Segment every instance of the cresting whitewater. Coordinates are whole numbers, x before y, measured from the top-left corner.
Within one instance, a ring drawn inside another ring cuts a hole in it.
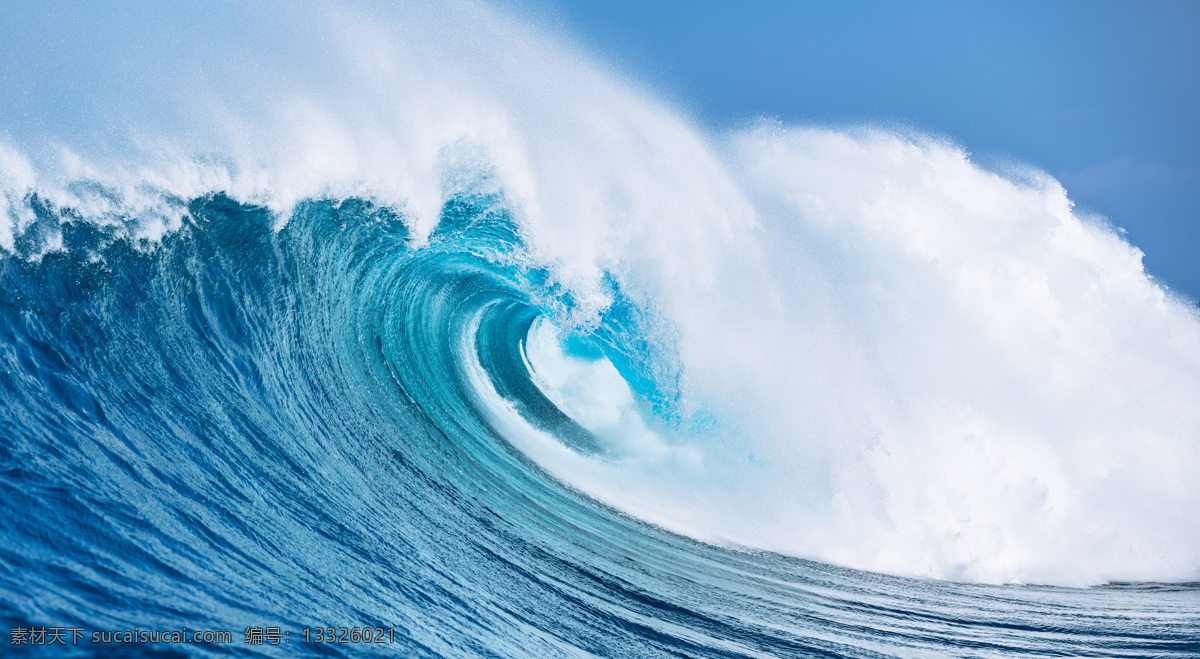
[[[211,7],[145,5],[132,14],[82,1],[49,11],[16,5],[29,20],[6,35],[0,149],[0,616],[6,629],[58,626],[92,630],[233,630],[233,643],[6,645],[6,655],[397,654],[407,656],[1200,656],[1200,318],[1142,271],[1141,255],[1100,219],[1079,215],[1057,181],[1031,168],[982,169],[958,146],[936,137],[874,128],[826,129],[763,122],[714,135],[553,36],[488,6],[270,4]],[[323,626],[389,628],[388,643],[304,644],[298,630]],[[290,644],[242,644],[244,628],[290,629]]]

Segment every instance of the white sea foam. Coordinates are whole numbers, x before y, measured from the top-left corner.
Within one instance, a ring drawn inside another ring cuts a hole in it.
[[[555,353],[545,335],[531,343],[542,386],[567,410],[625,448],[605,461],[578,456],[507,417],[514,441],[564,481],[633,515],[703,540],[749,545],[866,569],[954,579],[1082,584],[1111,579],[1200,579],[1200,328],[1194,310],[1146,277],[1137,251],[1101,222],[1076,214],[1060,184],[1038,171],[990,172],[973,164],[961,148],[932,138],[870,129],[846,130],[758,125],[726,135],[711,134],[554,36],[480,5],[223,7],[196,20],[189,9],[158,7],[100,33],[81,8],[44,22],[72,52],[28,51],[7,66],[36,66],[42,57],[89,62],[89,80],[73,80],[84,109],[29,121],[1,106],[7,145],[0,145],[0,247],[12,250],[14,233],[31,220],[23,201],[30,190],[98,221],[124,213],[151,240],[178,225],[178,201],[217,190],[285,212],[303,197],[360,195],[405,208],[419,237],[434,227],[447,164],[466,152],[487,161],[514,207],[535,259],[550,266],[592,315],[610,302],[605,272],[662,321],[655,328],[683,364],[679,409],[717,419],[705,432],[669,431],[635,411],[608,368]],[[22,98],[55,99],[60,78],[20,81]],[[128,35],[145,35],[140,50],[128,48]]]

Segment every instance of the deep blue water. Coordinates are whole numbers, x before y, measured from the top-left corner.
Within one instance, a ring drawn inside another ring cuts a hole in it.
[[[719,657],[1046,656],[1144,657],[1200,656],[1200,584],[1115,584],[1085,589],[960,584],[883,576],[762,552],[711,547],[634,520],[557,482],[513,447],[482,411],[481,393],[464,364],[479,362],[495,387],[526,419],[580,452],[598,452],[594,439],[539,392],[521,360],[522,343],[533,319],[569,312],[572,300],[539,271],[519,265],[520,233],[497,201],[485,195],[453,198],[443,209],[441,223],[427,243],[414,245],[401,213],[354,198],[302,202],[279,231],[272,213],[216,194],[186,201],[186,224],[157,243],[140,242],[32,196],[25,201],[37,215],[0,259],[0,612],[5,656],[121,656],[294,655]],[[670,415],[670,392],[656,389],[639,353],[637,310],[619,302],[581,342],[608,355],[649,407]],[[134,629],[231,630],[229,644],[92,644],[91,632]],[[304,644],[304,627],[387,627],[387,644]],[[11,645],[11,627],[84,627],[88,636],[74,646]],[[289,635],[279,646],[245,644],[247,627],[278,627]],[[60,234],[63,248],[45,252],[45,242]]]

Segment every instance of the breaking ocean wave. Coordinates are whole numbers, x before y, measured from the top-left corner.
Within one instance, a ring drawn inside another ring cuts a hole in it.
[[[91,7],[41,19],[78,51],[24,52],[31,74],[0,122],[0,469],[0,613],[7,626],[234,630],[237,644],[170,646],[185,653],[379,652],[418,656],[899,656],[956,655],[1192,656],[1199,652],[1200,334],[1196,309],[1144,273],[1140,252],[1101,219],[1077,213],[1059,182],[1032,168],[985,169],[944,138],[872,127],[833,129],[759,121],[723,134],[704,129],[547,31],[479,5],[389,7],[267,4],[192,17],[189,9],[152,8],[104,32],[87,19]],[[388,644],[302,645],[299,629],[332,625],[394,629]],[[291,646],[242,645],[241,631],[257,624],[292,630]],[[64,78],[32,73],[87,68],[89,85],[64,92]],[[81,643],[67,652],[114,652]]]

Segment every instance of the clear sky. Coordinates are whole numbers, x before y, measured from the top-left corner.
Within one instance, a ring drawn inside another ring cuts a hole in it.
[[[1147,270],[1174,289],[1200,300],[1200,1],[1080,2],[762,2],[527,0],[517,3],[541,19],[561,27],[623,71],[644,82],[706,124],[723,128],[763,114],[797,122],[833,123],[895,121],[952,137],[986,165],[989,159],[1013,159],[1038,166],[1061,179],[1078,206],[1105,215],[1145,252]]]

